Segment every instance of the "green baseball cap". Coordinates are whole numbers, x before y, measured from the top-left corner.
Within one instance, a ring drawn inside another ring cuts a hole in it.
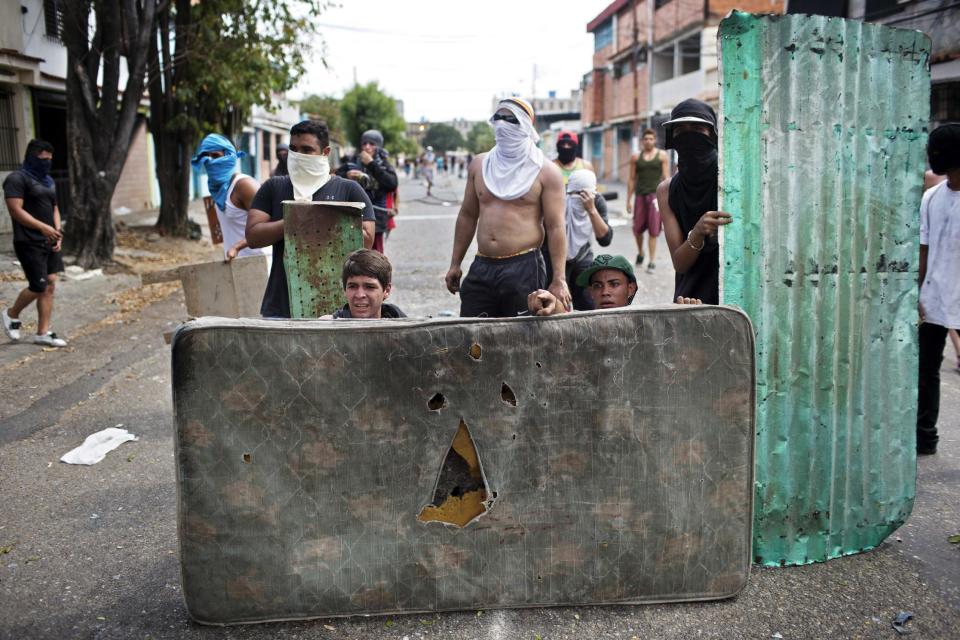
[[[598,271],[608,269],[613,269],[622,271],[633,284],[637,282],[632,265],[627,259],[620,255],[601,254],[595,257],[591,265],[576,278],[576,284],[581,287],[589,287],[592,275]]]

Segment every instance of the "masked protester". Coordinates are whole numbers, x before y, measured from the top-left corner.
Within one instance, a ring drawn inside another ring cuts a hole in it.
[[[451,265],[444,280],[448,290],[461,298],[460,315],[464,317],[511,317],[526,312],[528,292],[545,287],[546,279],[545,264],[540,249],[546,229],[553,271],[549,289],[567,309],[571,304],[565,273],[567,243],[565,230],[563,180],[559,169],[553,163],[547,162],[537,144],[540,138],[534,127],[535,117],[533,108],[519,97],[501,100],[490,121],[493,126],[496,144],[490,152],[478,155],[469,167],[464,197],[456,223]],[[477,240],[478,252],[461,286],[461,263],[475,235]]]
[[[731,222],[732,216],[728,213],[716,211],[718,200],[718,164],[716,114],[710,106],[698,100],[688,99],[677,105],[671,113],[671,119],[664,124],[666,148],[676,149],[678,156],[678,172],[669,179],[660,183],[657,189],[657,199],[669,248],[676,273],[674,298],[685,297],[701,299],[705,304],[719,304],[719,255],[718,228]]]
[[[565,207],[565,228],[567,244],[567,255],[565,276],[570,290],[574,310],[591,310],[595,308],[594,302],[587,289],[579,284],[577,278],[593,262],[592,242],[594,238],[599,245],[605,247],[611,244],[613,236],[613,228],[609,225],[606,202],[597,191],[597,180],[594,172],[588,169],[580,169],[570,173],[565,189],[566,194]],[[545,240],[542,248],[547,266],[548,280],[552,278],[552,269],[549,254],[549,241]]]
[[[376,232],[373,249],[383,253],[389,215],[386,201],[389,193],[396,191],[398,183],[396,171],[388,159],[388,154],[383,147],[384,141],[383,135],[378,130],[367,130],[360,137],[360,152],[347,158],[337,171],[337,175],[360,182],[373,204],[376,217]]]
[[[564,184],[566,185],[572,172],[579,170],[586,169],[595,173],[593,165],[589,162],[582,159],[578,154],[579,139],[577,134],[571,131],[563,130],[558,133],[556,145],[557,157],[554,162],[561,170],[563,176]]]
[[[19,169],[10,173],[3,182],[5,202],[13,223],[13,239],[14,249],[28,282],[28,287],[20,291],[13,305],[2,311],[2,322],[5,333],[13,341],[21,340],[19,315],[30,303],[37,302],[38,332],[33,338],[33,343],[48,347],[65,347],[67,343],[50,329],[56,281],[64,266],[61,251],[62,234],[60,213],[57,204],[55,183],[50,175],[54,148],[46,141],[35,139],[28,143],[23,163]]]
[[[287,144],[281,143],[276,147],[277,162],[276,166],[271,174],[271,177],[288,175],[287,162],[289,148]]]
[[[244,257],[268,255],[269,249],[256,249],[248,247],[245,235],[248,211],[260,185],[255,179],[237,171],[238,160],[246,154],[237,151],[231,141],[219,134],[209,134],[202,141],[192,161],[193,168],[198,171],[206,171],[209,190],[214,203],[218,220],[223,236],[224,261],[230,261],[237,257]]]
[[[928,159],[932,173],[948,178],[924,192],[920,209],[920,304],[918,408],[916,441],[917,453],[921,455],[935,454],[939,439],[937,428],[940,399],[940,371],[948,330],[960,328],[960,222],[960,123],[941,125],[930,133],[928,141]]]
[[[272,266],[261,308],[261,315],[270,318],[290,318],[290,305],[284,261],[284,235],[283,202],[289,200],[355,202],[363,203],[362,218],[363,243],[365,248],[371,248],[375,231],[375,218],[372,205],[365,191],[355,182],[331,174],[329,160],[329,132],[326,123],[306,120],[291,127],[287,167],[290,175],[270,178],[258,191],[251,206],[246,231],[246,238],[251,247],[273,246]]]

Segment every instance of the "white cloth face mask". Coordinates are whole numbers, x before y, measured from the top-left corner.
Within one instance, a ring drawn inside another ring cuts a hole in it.
[[[304,154],[288,150],[287,167],[294,191],[294,200],[301,201],[312,201],[314,193],[324,185],[330,178],[330,171],[329,158],[325,155]]]

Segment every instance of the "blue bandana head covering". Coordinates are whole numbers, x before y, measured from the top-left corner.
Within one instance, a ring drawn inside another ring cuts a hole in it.
[[[208,188],[219,210],[224,211],[231,177],[236,167],[237,160],[245,156],[243,151],[238,152],[230,140],[219,134],[208,134],[202,141],[191,163],[194,169],[198,171],[204,169],[208,176]],[[225,154],[220,159],[202,155],[212,151],[221,151]]]

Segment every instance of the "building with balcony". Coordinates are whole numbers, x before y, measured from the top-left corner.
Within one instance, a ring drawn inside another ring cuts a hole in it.
[[[720,20],[734,9],[758,13],[784,13],[786,0],[615,0],[587,24],[587,31],[594,35],[594,52],[591,71],[584,75],[581,85],[582,97],[583,156],[593,164],[602,180],[626,180],[630,155],[638,148],[639,134],[648,126],[652,126],[662,143],[661,123],[667,120],[671,109],[684,98],[695,97],[717,106],[718,85],[716,34]]]

